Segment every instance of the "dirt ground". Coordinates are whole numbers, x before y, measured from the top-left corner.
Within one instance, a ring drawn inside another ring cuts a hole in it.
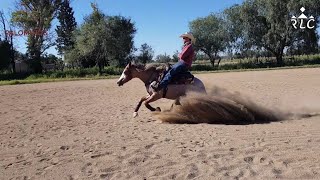
[[[146,94],[143,83],[135,79],[121,87],[116,87],[116,79],[103,80],[79,81],[7,86],[0,86],[0,179],[163,179],[242,179],[272,179],[276,178],[291,179],[320,179],[320,116],[262,124],[240,125],[194,124],[171,124],[159,123],[146,108],[142,106],[138,118],[132,119],[133,110],[140,97]],[[283,111],[288,111],[296,113],[320,113],[320,68],[312,69],[302,69],[202,74],[195,75],[204,82],[208,90],[216,86],[227,89],[232,92],[237,91],[250,97],[251,100],[262,106]],[[171,106],[171,100],[161,100],[152,104],[166,110]]]

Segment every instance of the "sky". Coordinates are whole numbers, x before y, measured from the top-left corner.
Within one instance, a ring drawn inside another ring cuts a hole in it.
[[[140,48],[141,44],[146,43],[152,47],[155,52],[155,55],[167,53],[167,54],[172,55],[176,50],[180,51],[182,46],[182,40],[178,37],[189,30],[189,22],[199,17],[204,17],[212,13],[222,12],[226,8],[236,4],[241,4],[243,0],[173,0],[71,0],[71,5],[74,11],[74,16],[79,26],[82,23],[85,16],[89,15],[93,11],[89,3],[94,2],[98,4],[99,9],[108,15],[121,15],[132,19],[137,30],[134,40],[136,48]],[[0,10],[3,10],[7,16],[14,10],[16,0],[0,0]],[[26,37],[18,36],[14,38],[18,42],[16,47],[19,51],[24,52],[26,51],[26,44],[25,46]],[[57,54],[56,49],[53,47],[46,51],[48,53]],[[53,27],[57,26],[59,21],[55,20],[51,23]]]

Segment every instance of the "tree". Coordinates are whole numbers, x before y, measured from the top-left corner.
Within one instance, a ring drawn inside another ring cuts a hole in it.
[[[197,40],[195,44],[195,49],[204,52],[209,58],[212,65],[214,68],[215,62],[215,61],[218,57],[218,53],[223,51],[227,48],[228,42],[228,33],[225,26],[224,25],[223,19],[216,14],[212,14],[208,16],[203,18],[199,18],[195,20],[193,20],[190,24],[190,30],[193,34]]]
[[[245,43],[250,47],[254,47],[254,46],[267,49],[269,51],[276,57],[278,66],[283,64],[283,52],[285,47],[293,43],[294,39],[297,35],[297,31],[294,31],[290,20],[290,9],[288,8],[288,4],[289,0],[280,1],[276,0],[269,0],[265,1],[261,0],[247,0],[243,5],[241,17],[244,23],[245,39]]]
[[[315,17],[315,23],[312,23],[312,25],[316,26],[312,29],[294,30],[297,32],[295,37],[293,43],[289,46],[288,53],[293,55],[298,54],[309,54],[318,53],[319,46],[318,44],[319,38],[319,34],[317,34],[317,30],[319,26],[320,18],[320,6],[319,2],[315,1],[303,0],[297,0],[299,1],[290,0],[287,6],[289,7],[291,14],[296,16],[301,13],[300,10],[301,7],[305,7],[307,11],[303,12],[308,16],[309,16],[311,15]]]
[[[126,18],[121,16],[109,16],[107,22],[107,32],[109,43],[108,47],[109,59],[111,63],[121,67],[125,67],[130,60],[135,50],[136,50],[134,46],[134,41],[133,41],[136,30],[134,23],[133,22],[132,23],[130,18]]]
[[[318,43],[319,38],[316,31],[319,22],[320,6],[318,2],[306,0],[287,0],[283,1],[271,0],[247,0],[241,5],[235,5],[223,11],[224,19],[226,23],[231,45],[229,51],[235,51],[238,55],[240,50],[242,54],[250,55],[250,51],[257,55],[257,50],[262,51],[268,50],[270,52],[277,58],[277,62],[280,66],[283,62],[282,58],[285,48],[289,46],[288,53],[291,54],[305,54],[316,53],[318,48]],[[313,15],[317,21],[315,29],[293,29],[290,19],[293,15],[298,16],[302,13],[298,10],[302,7],[306,7],[309,15]]]
[[[57,49],[59,54],[64,54],[66,50],[71,49],[74,47],[75,42],[73,35],[73,33],[76,28],[77,24],[74,17],[74,13],[72,7],[70,7],[70,1],[68,0],[63,0],[63,2],[59,5],[58,14],[57,18],[58,18],[60,25],[56,27],[56,31],[58,38],[57,36],[56,43],[57,47],[55,48]]]
[[[152,61],[153,55],[154,57],[154,52],[151,46],[145,43],[143,44],[142,44],[139,50],[140,50],[140,53],[137,58],[138,58],[138,59],[141,63],[145,64]]]
[[[314,54],[319,52],[318,48],[319,48],[318,42],[319,38],[319,36],[316,31],[317,30],[310,29],[306,29],[308,30],[300,31],[297,35],[297,37],[296,37],[294,42],[288,47],[287,54],[293,55],[310,54]]]
[[[8,68],[10,64],[10,56],[11,46],[9,42],[5,40],[3,42],[0,37],[0,70],[8,69]]]
[[[7,25],[5,16],[4,15],[3,11],[0,11],[0,21],[2,22],[0,22],[2,25],[3,34],[4,38],[4,41],[9,41],[9,38],[8,37],[6,25]]]
[[[85,18],[85,22],[75,32],[76,44],[75,49],[79,51],[77,52],[72,51],[67,53],[69,57],[75,57],[79,55],[81,60],[81,66],[86,67],[98,66],[101,73],[103,68],[107,64],[111,64],[119,66],[125,66],[130,59],[132,54],[135,50],[133,44],[133,40],[136,30],[133,23],[132,24],[131,19],[120,16],[107,16],[98,8],[96,4],[92,4],[93,11],[90,15]]]
[[[47,49],[54,45],[53,39],[48,32],[51,26],[51,23],[55,16],[56,11],[62,0],[38,0],[40,1],[32,0],[18,0],[18,8],[12,14],[12,20],[15,24],[24,29],[24,31],[37,31],[37,33],[28,33],[27,48],[27,52],[29,57],[31,61],[31,65],[35,73],[42,73],[41,58],[41,54]]]
[[[0,11],[0,18],[3,28],[4,36],[5,38],[3,43],[5,42],[9,43],[10,47],[10,51],[7,51],[7,45],[3,46],[2,52],[6,52],[9,54],[10,58],[10,60],[12,71],[13,73],[17,72],[15,70],[15,60],[14,62],[15,55],[15,51],[13,45],[13,35],[9,36],[7,32],[8,32],[7,26],[7,22],[8,22],[3,12],[4,11]],[[9,26],[9,30],[12,31],[12,24],[8,24]],[[8,55],[2,55],[4,57]]]
[[[41,59],[42,63],[47,66],[47,69],[45,68],[43,69],[49,70],[63,70],[63,66],[64,67],[62,59],[52,54],[44,54]]]
[[[174,62],[178,62],[179,60],[179,53],[177,49],[172,56],[172,61]]]
[[[80,49],[79,51],[76,46],[75,48],[66,50],[65,55],[65,64],[67,67],[74,68],[79,67],[83,67],[83,64],[82,64],[85,60],[84,55],[83,57],[80,53]]]
[[[209,60],[207,55],[200,51],[198,52],[197,52],[195,56],[195,60]]]
[[[155,62],[163,63],[167,63],[171,62],[171,60],[170,56],[165,53],[166,54],[161,54],[157,55],[155,60],[157,61]]]
[[[241,17],[241,10],[242,6],[237,4],[228,8],[223,11],[223,18],[227,32],[229,40],[228,43],[228,48],[229,54],[238,53],[245,48],[243,41],[243,35],[244,37],[243,28],[244,30],[243,24],[244,26],[243,21],[240,17]]]
[[[93,12],[89,16],[85,17],[85,21],[75,33],[76,41],[76,45],[75,50],[79,50],[78,51],[81,61],[81,66],[86,68],[89,67],[98,66],[101,73],[104,66],[107,60],[108,45],[109,41],[108,42],[107,27],[107,17],[97,6],[97,5],[92,3],[91,5]],[[77,54],[73,49],[71,54],[75,56]]]

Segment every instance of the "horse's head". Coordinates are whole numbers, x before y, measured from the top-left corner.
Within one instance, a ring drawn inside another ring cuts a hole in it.
[[[130,63],[126,66],[117,82],[118,86],[122,86],[123,85],[132,79],[136,77],[137,77],[137,72],[138,72],[135,66],[135,65],[130,62],[128,62]]]

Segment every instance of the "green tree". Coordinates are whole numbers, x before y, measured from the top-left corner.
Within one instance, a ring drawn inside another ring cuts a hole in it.
[[[107,48],[108,46],[109,60],[111,63],[121,67],[124,67],[131,59],[132,55],[136,49],[135,49],[134,45],[134,41],[133,41],[136,30],[134,23],[132,22],[130,18],[126,18],[122,16],[110,16],[107,20],[107,30],[108,40],[109,42]]]
[[[59,54],[64,54],[65,51],[74,47],[75,39],[74,41],[73,33],[76,28],[77,24],[74,17],[74,13],[72,7],[70,7],[70,1],[68,0],[63,0],[63,1],[60,5],[58,11],[58,15],[57,17],[59,21],[60,25],[59,24],[56,28],[57,37],[58,36],[56,40],[56,50],[57,48]]]
[[[28,55],[31,60],[31,64],[34,72],[38,73],[42,73],[42,68],[40,60],[41,60],[41,54],[47,49],[54,45],[53,38],[47,33],[51,26],[51,23],[55,16],[55,13],[61,1],[62,0],[19,0],[17,5],[17,9],[12,13],[12,21],[17,25],[26,31],[37,31],[37,33],[29,33],[27,43],[27,51]]]
[[[0,39],[1,37],[2,36],[3,36],[5,41],[9,41],[7,30],[7,25],[5,16],[3,12],[4,11],[0,11],[0,22],[2,26],[2,28],[3,34],[0,34]]]
[[[154,52],[151,46],[145,43],[143,44],[142,44],[140,48],[139,47],[140,52],[138,56],[137,55],[138,61],[139,61],[144,64],[145,64],[152,61],[153,55],[154,57]]]
[[[0,37],[0,70],[8,69],[8,68],[10,64],[10,60],[11,46],[9,42],[5,40],[3,42]]]
[[[249,47],[257,47],[263,48],[269,51],[276,57],[278,66],[279,65],[283,64],[283,52],[285,47],[293,43],[294,39],[297,35],[297,31],[294,31],[290,19],[290,10],[288,6],[289,0],[277,1],[279,0],[269,0],[265,1],[261,0],[248,0],[243,4],[241,16],[244,24],[245,37],[244,40],[246,45]]]
[[[74,52],[74,50],[68,53],[68,57],[77,57],[79,54],[81,61],[81,66],[86,67],[98,66],[101,73],[103,68],[107,64],[111,64],[119,66],[125,66],[130,59],[134,51],[133,40],[136,30],[133,23],[132,24],[131,19],[120,16],[107,16],[98,8],[96,4],[92,4],[93,12],[89,16],[85,18],[85,21],[75,33],[76,40],[76,44],[75,49],[79,52]]]
[[[199,18],[195,20],[193,20],[190,24],[190,30],[193,34],[197,40],[195,44],[196,51],[197,50],[201,51],[204,53],[208,56],[213,67],[214,67],[215,63],[215,61],[218,57],[218,52],[223,52],[227,47],[229,41],[228,38],[228,33],[224,24],[224,23],[223,19],[218,15],[216,14],[212,14],[208,16],[203,18]]]
[[[179,53],[177,49],[172,56],[172,61],[174,62],[178,62],[179,60]]]
[[[157,61],[155,62],[163,63],[167,63],[171,62],[171,60],[170,56],[165,53],[166,54],[161,54],[157,55],[155,59]]]
[[[299,31],[299,32],[296,37],[294,42],[290,45],[288,49],[287,54],[294,55],[310,54],[314,54],[319,52],[318,48],[319,48],[318,42],[319,40],[319,36],[316,31],[317,30],[311,29],[307,29],[303,31]]]
[[[66,50],[64,58],[65,58],[64,60],[67,67],[72,68],[83,67],[82,63],[85,61],[84,55],[83,57],[80,53],[80,49],[79,51],[76,46],[75,48]]]
[[[62,59],[52,54],[44,54],[42,57],[42,63],[46,65],[49,65],[47,64],[51,65],[51,66],[48,66],[51,68],[50,70],[52,70],[52,68],[54,69],[55,70],[62,70],[64,66]],[[53,67],[52,66],[52,65],[54,65]]]
[[[80,27],[75,33],[76,41],[76,46],[74,50],[69,54],[74,56],[78,54],[81,61],[81,66],[86,68],[89,67],[98,66],[101,73],[107,59],[107,48],[108,44],[107,29],[107,18],[105,14],[99,9],[96,4],[91,4],[93,11],[90,15],[86,17],[84,23]],[[74,52],[75,49],[79,52]]]
[[[296,33],[296,36],[294,37],[294,41],[289,47],[288,53],[291,54],[309,54],[318,53],[319,46],[318,44],[319,38],[319,34],[317,34],[317,30],[319,26],[320,18],[320,5],[319,1],[301,0],[293,0],[289,1],[288,6],[290,10],[290,14],[293,15],[297,16],[301,13],[300,8],[303,7],[306,9],[304,13],[309,17],[311,15],[315,17],[315,23],[312,23],[312,25],[316,26],[312,29],[295,29]],[[305,21],[304,26],[307,25]]]
[[[228,44],[228,48],[229,54],[238,53],[243,49],[246,48],[242,45],[244,45],[243,40],[244,33],[243,32],[244,27],[243,26],[243,20],[239,17],[241,17],[241,10],[242,6],[237,4],[228,8],[223,11],[223,17],[225,26],[228,33],[229,39]]]
[[[200,51],[196,53],[195,60],[209,60],[207,55]]]
[[[3,33],[4,39],[2,43],[2,53],[7,52],[8,54],[2,54],[0,57],[3,57],[2,63],[4,63],[2,67],[5,67],[6,65],[6,58],[9,54],[10,57],[10,61],[12,70],[13,73],[17,72],[15,70],[15,62],[14,60],[15,56],[15,52],[16,52],[13,47],[13,36],[8,35],[7,31],[9,30],[12,31],[12,24],[7,24],[8,21],[5,16],[3,12],[4,11],[0,11],[0,19],[2,26]],[[10,47],[10,51],[6,51],[8,50],[7,47],[9,42]]]

